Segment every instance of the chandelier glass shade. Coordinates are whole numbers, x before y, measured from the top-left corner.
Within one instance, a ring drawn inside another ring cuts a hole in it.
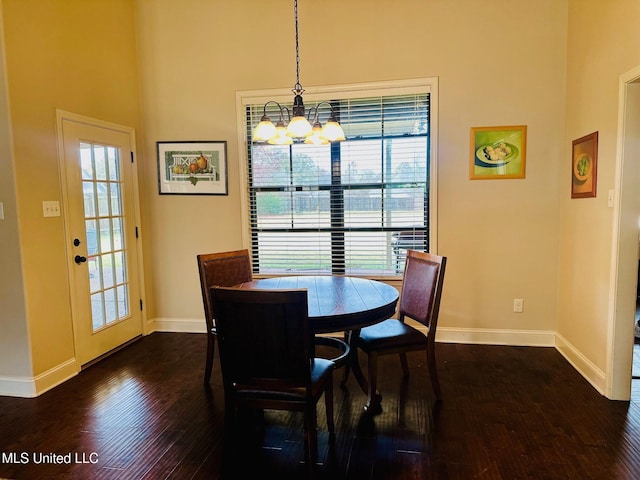
[[[291,144],[295,141],[311,144],[326,144],[345,140],[345,135],[343,130],[336,118],[333,106],[327,102],[320,102],[306,112],[302,96],[304,91],[299,79],[299,51],[298,28],[298,15],[297,0],[294,0],[295,33],[296,47],[296,82],[292,90],[295,96],[291,111],[286,107],[272,100],[265,103],[261,120],[254,130],[252,141],[258,143],[265,143],[279,145],[286,145]],[[279,118],[275,125],[267,114],[267,107],[271,103],[279,109]],[[328,119],[323,127],[320,121],[319,114],[321,106],[328,106],[330,111]]]

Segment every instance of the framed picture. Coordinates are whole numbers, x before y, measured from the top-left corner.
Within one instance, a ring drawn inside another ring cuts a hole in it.
[[[527,128],[524,124],[517,126],[471,127],[470,150],[470,179],[520,179],[525,178],[526,152],[526,136]]]
[[[575,140],[572,143],[572,165],[571,198],[579,198],[596,197],[597,171],[598,131]]]
[[[160,141],[157,145],[159,189],[159,194],[200,195],[228,195],[227,178],[227,168],[226,141],[202,141],[168,142]]]

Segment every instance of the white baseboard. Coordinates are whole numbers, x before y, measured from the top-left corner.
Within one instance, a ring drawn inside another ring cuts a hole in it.
[[[72,358],[59,365],[52,368],[34,377],[0,377],[0,395],[5,396],[29,398],[33,398],[40,395],[71,378],[75,376],[80,370],[75,359],[76,358]]]
[[[556,333],[552,331],[524,330],[473,329],[465,328],[458,328],[438,327],[436,335],[436,341],[446,343],[458,343],[515,346],[535,346],[552,347],[556,345],[555,337]]]
[[[0,377],[0,396],[32,398],[37,396],[35,384],[33,377]]]
[[[164,332],[187,333],[206,333],[206,325],[204,319],[187,319],[165,318],[157,318],[153,320],[153,331]]]
[[[605,395],[606,387],[606,374],[594,364],[569,342],[561,335],[556,333],[556,348],[575,369],[602,395]]]
[[[556,334],[552,331],[520,330],[474,329],[439,327],[436,336],[436,341],[446,343],[459,343],[518,346],[538,346],[553,347],[556,343],[555,338]],[[206,333],[205,320],[199,319],[158,318],[153,320],[153,331],[184,333]],[[422,325],[411,322],[416,328],[427,330]]]
[[[555,331],[517,330],[473,329],[438,327],[436,341],[446,343],[463,343],[497,345],[526,346],[542,346],[551,347],[555,346]],[[198,333],[206,333],[206,327],[203,319],[190,319],[158,318],[153,321],[153,330],[163,332]],[[427,330],[422,325],[411,322],[416,328]]]

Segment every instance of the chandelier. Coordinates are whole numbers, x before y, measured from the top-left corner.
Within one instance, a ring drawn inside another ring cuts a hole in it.
[[[263,108],[263,115],[253,134],[253,142],[280,145],[292,144],[294,140],[310,144],[324,144],[345,140],[344,131],[336,119],[332,104],[325,102],[319,102],[306,113],[302,95],[305,91],[300,82],[298,23],[298,13],[297,0],[294,0],[295,33],[296,49],[296,82],[292,90],[294,97],[292,111],[273,100],[266,102]],[[267,107],[273,103],[279,110],[279,118],[275,126],[267,114]],[[329,106],[329,116],[324,126],[321,124],[319,116],[321,106]]]

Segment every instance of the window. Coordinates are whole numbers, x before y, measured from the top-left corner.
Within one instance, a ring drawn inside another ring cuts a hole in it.
[[[410,92],[379,91],[373,96],[360,91],[333,93],[304,99],[308,109],[317,101],[327,101],[332,104],[347,137],[347,141],[326,145],[310,145],[299,143],[284,146],[248,143],[247,159],[248,219],[255,274],[324,273],[377,276],[396,276],[402,273],[406,248],[429,251],[430,223],[431,93],[425,85]],[[264,102],[248,101],[245,106],[248,139],[263,114]],[[278,119],[278,111],[267,109],[269,117]]]

